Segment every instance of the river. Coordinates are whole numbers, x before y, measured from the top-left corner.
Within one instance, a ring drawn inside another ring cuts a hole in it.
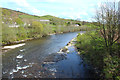
[[[50,35],[51,36],[44,37],[40,39],[29,41],[26,42],[24,46],[13,49],[8,51],[9,52],[3,53],[2,59],[3,67],[2,75],[3,73],[3,78],[95,78],[96,75],[95,74],[93,71],[93,69],[88,66],[82,60],[80,56],[81,55],[78,55],[76,50],[73,46],[69,47],[69,54],[67,54],[65,59],[56,62],[56,63],[48,65],[42,64],[44,59],[50,56],[50,55],[57,54],[58,51],[62,48],[67,45],[67,43],[75,37],[76,37],[78,33],[84,33],[84,31],[79,31],[81,32],[73,32],[60,34]]]

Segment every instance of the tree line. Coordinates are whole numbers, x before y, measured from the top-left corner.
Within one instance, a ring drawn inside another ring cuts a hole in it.
[[[84,61],[91,65],[92,65],[95,69],[96,67],[97,73],[101,74],[99,76],[100,79],[105,80],[103,79],[108,80],[110,79],[115,80],[120,80],[120,24],[119,24],[120,22],[118,14],[119,14],[118,6],[120,6],[120,5],[117,4],[119,3],[114,1],[110,2],[107,1],[101,4],[101,6],[98,10],[97,8],[95,19],[96,19],[96,23],[94,23],[96,26],[96,30],[87,32],[86,33],[81,35],[81,34],[78,35],[77,40],[76,46],[81,55],[82,56]]]

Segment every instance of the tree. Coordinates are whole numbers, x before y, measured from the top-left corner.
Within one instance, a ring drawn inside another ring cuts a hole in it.
[[[18,40],[25,39],[27,38],[27,33],[24,27],[23,26],[19,26],[21,27],[18,27]]]
[[[10,27],[8,27],[8,24],[2,24],[2,41],[3,43],[7,43],[15,41],[17,38],[16,33],[16,31],[17,33],[16,28]]]
[[[68,26],[72,23],[68,22],[67,25]]]
[[[32,23],[32,27],[35,27],[33,28],[38,29],[38,31],[42,32],[43,30],[43,25],[39,22],[35,21],[33,22]]]
[[[38,37],[43,34],[43,28],[44,30],[43,26],[40,22],[34,21],[32,23],[33,32],[35,35],[35,37]]]
[[[82,25],[85,25],[85,21],[82,21]]]
[[[97,10],[96,17],[95,17],[98,23],[100,31],[101,34],[104,39],[107,51],[111,54],[109,55],[112,55],[112,48],[113,44],[119,40],[120,38],[120,24],[117,23],[119,23],[118,14],[118,7],[117,2],[113,1],[111,2],[104,2],[101,6],[99,10]]]
[[[15,19],[15,22],[19,25],[20,25],[24,24],[22,20],[20,18],[16,18],[18,19]]]
[[[78,24],[80,26],[82,25],[79,23],[75,23]]]
[[[8,9],[3,9],[2,11],[2,15],[6,16],[10,16],[10,11],[6,10]]]

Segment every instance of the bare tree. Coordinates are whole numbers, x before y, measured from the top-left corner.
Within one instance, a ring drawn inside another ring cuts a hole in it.
[[[120,21],[118,17],[119,10],[118,9],[118,3],[114,1],[110,2],[106,1],[107,2],[102,3],[100,8],[101,9],[97,10],[96,15],[95,17],[99,25],[100,32],[105,41],[105,43],[107,51],[109,51],[109,52],[112,56],[112,50],[111,50],[114,43],[118,41],[120,38],[120,26],[119,22],[120,24],[119,20]]]

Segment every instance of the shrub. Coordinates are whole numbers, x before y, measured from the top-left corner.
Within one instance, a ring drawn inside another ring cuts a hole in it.
[[[7,43],[11,42],[16,41],[17,37],[16,35],[17,33],[17,29],[15,28],[8,27],[8,25],[4,24],[2,24],[2,41],[3,43]]]
[[[27,34],[25,28],[21,26],[19,27],[18,28],[18,40],[26,39],[27,38]]]
[[[20,18],[16,18],[18,19],[15,19],[15,22],[19,25],[20,25],[24,24],[22,20]]]
[[[86,33],[81,35],[81,34],[78,35],[77,40],[76,46],[77,48],[80,52],[81,56],[83,56],[83,60],[89,64],[93,65],[96,68],[100,71],[101,71],[102,78],[103,76],[106,79],[110,78],[113,79],[119,79],[120,73],[119,75],[120,71],[120,59],[117,54],[118,51],[117,51],[119,48],[120,47],[116,45],[118,44],[114,44],[114,47],[113,45],[112,49],[114,52],[114,56],[109,55],[106,49],[105,43],[103,38],[100,36],[99,35],[97,32],[94,31],[90,32],[86,32]]]
[[[38,37],[42,36],[43,30],[43,25],[39,22],[36,21],[32,22],[32,28],[33,30],[32,31],[34,35],[34,37]]]

